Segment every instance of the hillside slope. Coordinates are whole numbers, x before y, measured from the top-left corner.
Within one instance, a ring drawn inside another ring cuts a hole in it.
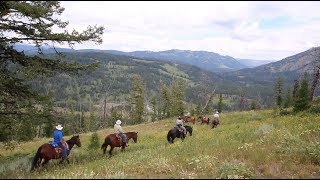
[[[44,139],[20,144],[14,151],[6,150],[2,144],[0,148],[0,178],[111,178],[220,178],[320,178],[320,163],[319,159],[320,153],[320,116],[305,113],[277,117],[273,111],[251,111],[247,112],[221,113],[221,123],[216,129],[212,129],[207,125],[201,125],[198,121],[193,127],[193,136],[188,136],[182,143],[180,139],[175,139],[174,144],[169,144],[166,139],[167,131],[174,126],[175,117],[160,121],[131,126],[122,125],[125,131],[138,131],[138,143],[129,142],[129,146],[122,153],[118,147],[113,151],[114,156],[109,159],[107,155],[103,155],[101,149],[88,150],[91,133],[81,135],[82,147],[74,147],[70,156],[71,163],[61,167],[57,165],[59,161],[50,161],[47,170],[31,173],[29,171],[31,161],[38,147],[51,139]],[[106,135],[113,133],[113,129],[109,128],[98,132],[100,146]]]

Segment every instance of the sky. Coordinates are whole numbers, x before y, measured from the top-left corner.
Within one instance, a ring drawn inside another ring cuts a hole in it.
[[[272,60],[277,61],[307,50],[311,48],[320,46],[320,2],[314,1],[211,1],[61,1],[60,5],[66,9],[59,18],[69,21],[68,29],[85,30],[88,25],[99,25],[104,26],[103,43],[99,45],[89,42],[76,45],[74,49],[93,49],[116,50],[129,52],[138,50],[161,51],[173,49],[214,52],[223,55],[227,55],[236,58],[262,60]]]

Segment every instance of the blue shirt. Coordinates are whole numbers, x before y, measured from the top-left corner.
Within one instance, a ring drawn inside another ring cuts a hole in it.
[[[55,130],[53,134],[54,138],[54,142],[58,143],[61,142],[61,141],[63,137],[62,131],[58,130]]]

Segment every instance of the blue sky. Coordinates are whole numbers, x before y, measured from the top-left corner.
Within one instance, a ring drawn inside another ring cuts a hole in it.
[[[83,30],[89,25],[103,25],[106,29],[103,36],[103,44],[85,43],[75,46],[76,49],[90,48],[99,49],[110,49],[124,51],[148,50],[155,51],[160,51],[172,49],[192,50],[197,51],[201,50],[214,52],[224,55],[228,55],[237,58],[263,60],[279,60],[320,45],[320,2],[312,1],[307,2],[301,1],[245,1],[239,2],[233,1],[115,1],[62,1],[61,6],[66,8],[61,18],[69,21],[69,29]]]

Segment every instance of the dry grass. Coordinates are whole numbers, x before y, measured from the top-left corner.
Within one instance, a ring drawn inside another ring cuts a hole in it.
[[[302,113],[297,115],[275,116],[272,111],[221,113],[221,123],[216,129],[212,129],[207,125],[200,125],[200,122],[193,126],[194,132],[193,136],[188,136],[183,143],[180,139],[175,139],[174,144],[169,144],[166,139],[167,131],[174,126],[175,118],[167,119],[161,121],[131,126],[124,126],[124,131],[138,131],[138,143],[129,142],[130,146],[122,153],[118,147],[114,151],[114,156],[109,159],[107,155],[103,155],[101,150],[88,150],[89,140],[92,133],[81,134],[82,147],[73,149],[70,157],[71,163],[62,167],[56,165],[58,161],[51,161],[47,169],[43,169],[37,172],[29,173],[30,162],[37,148],[50,139],[41,139],[30,142],[24,143],[12,151],[0,148],[1,155],[0,160],[0,178],[130,178],[239,178],[320,178],[320,116]],[[101,144],[106,135],[113,133],[113,129],[106,129],[98,132]]]

